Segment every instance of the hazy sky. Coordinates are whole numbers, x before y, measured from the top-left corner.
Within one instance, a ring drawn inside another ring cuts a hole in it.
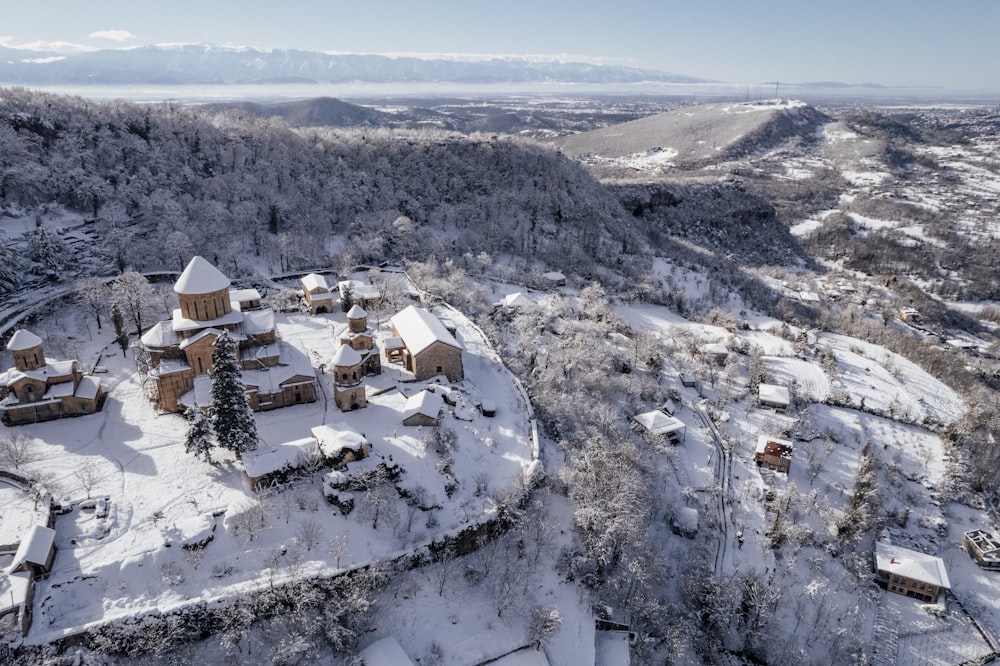
[[[736,83],[834,81],[905,86],[938,86],[958,90],[1000,90],[1000,0],[649,0],[493,0],[351,0],[174,0],[154,2],[131,0],[47,0],[40,2],[0,0],[0,44],[13,47],[43,41],[99,48],[171,42],[202,43],[328,51],[382,53],[555,54],[576,56]]]

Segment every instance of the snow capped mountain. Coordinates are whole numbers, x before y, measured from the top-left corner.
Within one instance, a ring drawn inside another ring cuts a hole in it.
[[[563,82],[570,83],[632,83],[650,81],[665,83],[700,83],[700,79],[658,71],[572,60],[564,56],[484,56],[477,58],[449,55],[396,55],[329,53],[279,49],[264,49],[193,44],[165,44],[71,54],[0,48],[0,84],[32,85],[101,84],[185,84],[226,83],[239,84],[296,82],[338,83],[359,82],[382,83],[412,82],[503,83]]]

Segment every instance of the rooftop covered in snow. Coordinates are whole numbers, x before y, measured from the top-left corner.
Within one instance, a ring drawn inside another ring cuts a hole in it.
[[[228,288],[231,284],[229,279],[220,271],[203,257],[196,255],[190,261],[175,284],[174,289],[175,293],[191,295],[205,294]]]

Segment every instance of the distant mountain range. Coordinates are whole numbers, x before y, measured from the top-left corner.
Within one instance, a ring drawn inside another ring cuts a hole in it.
[[[201,45],[158,45],[121,49],[101,50],[72,55],[0,47],[0,85],[109,85],[140,84],[151,85],[317,83],[526,83],[555,82],[595,84],[652,82],[669,83],[707,83],[704,79],[632,67],[566,61],[555,58],[502,56],[477,58],[440,56],[427,58],[370,54],[334,54],[295,50],[243,48]]]

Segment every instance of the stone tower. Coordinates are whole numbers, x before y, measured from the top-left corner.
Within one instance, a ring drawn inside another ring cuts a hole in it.
[[[333,357],[331,363],[332,371],[334,376],[333,381],[335,401],[340,411],[348,411],[363,408],[367,405],[367,401],[361,366],[363,359],[360,353],[347,344],[342,344]]]
[[[24,329],[20,329],[11,337],[6,348],[11,352],[16,369],[23,372],[39,369],[46,364],[43,349],[43,342],[40,337]]]

